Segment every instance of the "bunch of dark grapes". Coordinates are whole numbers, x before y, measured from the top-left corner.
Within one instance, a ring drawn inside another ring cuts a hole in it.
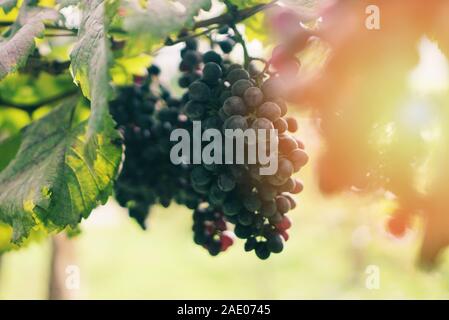
[[[134,85],[117,88],[117,98],[110,103],[110,109],[119,129],[124,137],[125,155],[123,166],[115,186],[115,196],[120,205],[129,209],[129,213],[143,228],[151,206],[158,203],[165,207],[169,206],[172,200],[185,205],[192,209],[196,208],[201,200],[198,195],[189,185],[189,168],[183,165],[175,166],[170,160],[170,152],[172,145],[170,141],[170,135],[173,129],[191,127],[188,120],[181,112],[181,102],[171,96],[168,90],[159,84],[157,77],[160,71],[155,65],[149,68],[149,77],[136,79]]]
[[[302,183],[291,176],[309,161],[302,142],[287,132],[296,132],[298,125],[294,118],[286,117],[287,107],[281,96],[283,87],[282,80],[274,75],[266,80],[266,75],[254,72],[250,73],[239,65],[230,63],[222,59],[221,55],[214,51],[209,51],[201,55],[197,50],[197,45],[187,44],[182,54],[183,58],[180,68],[184,73],[180,80],[180,85],[188,88],[188,96],[184,97],[185,102],[184,111],[190,120],[200,120],[203,130],[213,128],[221,130],[230,129],[277,129],[279,142],[278,167],[276,174],[268,176],[259,175],[260,164],[229,164],[195,165],[190,174],[191,184],[195,191],[207,198],[211,212],[223,212],[224,220],[235,225],[234,231],[237,237],[246,239],[245,250],[254,251],[260,259],[267,259],[271,253],[280,253],[283,249],[284,243],[288,238],[287,230],[292,225],[286,213],[297,205],[291,195],[303,191]],[[207,211],[196,211],[196,215],[206,215]]]

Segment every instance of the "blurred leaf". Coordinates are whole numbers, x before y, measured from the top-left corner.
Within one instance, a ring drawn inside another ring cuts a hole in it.
[[[15,70],[20,66],[23,65],[27,58],[34,48],[35,43],[34,42],[35,38],[41,35],[45,28],[43,21],[46,20],[56,20],[59,16],[57,12],[51,9],[33,8],[33,10],[28,10],[28,6],[24,5],[21,8],[18,21],[11,27],[11,35],[5,39],[0,39],[0,80],[6,76],[9,73]]]
[[[229,2],[235,5],[239,8],[241,9],[242,8],[250,7],[258,4],[262,4],[270,2],[269,0],[230,0]]]
[[[3,13],[8,13],[16,6],[17,2],[17,0],[0,0],[0,8],[5,12]]]
[[[267,43],[269,38],[268,33],[266,27],[265,16],[265,12],[260,12],[245,20],[243,23],[245,27],[245,36],[249,41],[258,40],[265,44]]]
[[[8,138],[5,140],[0,142],[0,154],[2,154],[2,157],[0,159],[0,172],[5,168],[14,157],[16,154],[19,148],[21,142],[21,138],[20,135],[15,135],[12,137]]]
[[[194,25],[194,17],[196,17],[201,9],[208,11],[211,7],[211,0],[179,0],[175,1],[153,0],[145,2],[145,6],[142,6],[142,2],[137,0],[122,1],[122,4],[125,14],[123,25],[124,29],[136,36],[126,47],[133,49],[135,47],[140,49],[132,50],[132,53],[138,52],[142,50],[150,51],[160,44],[172,33],[179,32],[182,28]]]
[[[22,142],[15,158],[0,174],[0,221],[14,227],[13,242],[19,243],[29,235],[31,229],[35,227],[49,231],[56,230],[61,230],[67,226],[76,226],[83,217],[87,218],[93,208],[97,206],[99,202],[105,202],[110,192],[112,181],[116,174],[118,162],[121,156],[118,148],[110,143],[109,138],[101,135],[97,135],[98,148],[94,154],[86,147],[89,142],[86,138],[87,122],[82,122],[74,127],[72,122],[76,104],[76,100],[70,100],[46,116],[27,127],[21,132]]]
[[[123,57],[115,59],[115,64],[111,70],[112,78],[114,83],[120,85],[130,84],[133,80],[134,75],[142,76],[146,75],[147,69],[150,65],[153,57],[143,54],[138,56],[132,57]]]

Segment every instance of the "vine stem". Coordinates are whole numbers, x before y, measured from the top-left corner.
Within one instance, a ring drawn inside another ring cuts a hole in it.
[[[74,96],[79,93],[78,87],[77,89],[72,89],[61,93],[52,97],[50,97],[34,103],[18,103],[11,101],[4,100],[1,96],[0,98],[0,105],[8,107],[25,111],[31,113],[41,107],[45,105],[52,104],[61,100]]]
[[[237,11],[235,15],[229,14],[228,12],[216,17],[199,21],[195,23],[191,30],[194,31],[201,28],[206,28],[210,27],[214,25],[222,25],[227,24],[238,23],[264,10],[266,10],[274,6],[279,0],[275,0],[264,4],[260,4]],[[65,27],[52,24],[45,24],[46,29],[53,30],[67,31],[76,34],[79,30],[75,28],[70,29]],[[128,33],[124,30],[119,28],[111,28],[109,31],[112,33],[120,34],[124,34]],[[15,21],[0,21],[0,27],[7,27],[12,25]]]

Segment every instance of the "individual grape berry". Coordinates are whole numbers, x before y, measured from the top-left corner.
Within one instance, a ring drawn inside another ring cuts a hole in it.
[[[202,103],[192,100],[185,105],[185,112],[188,117],[193,120],[201,120],[206,111],[206,108]]]
[[[287,114],[288,108],[286,103],[282,98],[276,97],[278,98],[274,98],[272,101],[278,105],[281,110],[281,117],[283,117]]]
[[[211,95],[211,92],[209,87],[204,83],[200,81],[194,81],[189,87],[189,94],[191,99],[195,101],[202,102],[206,102],[210,99]]]
[[[248,80],[250,79],[250,75],[249,74],[246,70],[237,68],[231,71],[230,71],[227,77],[228,82],[232,85],[238,81],[241,80]]]
[[[277,210],[276,203],[274,200],[270,200],[263,203],[260,211],[263,216],[267,218],[271,217],[276,214]]]
[[[231,96],[224,102],[223,109],[224,113],[229,116],[236,115],[244,116],[247,112],[247,109],[245,104],[241,98],[236,96]]]
[[[237,81],[232,85],[231,90],[232,94],[235,96],[243,97],[245,91],[253,86],[251,82],[251,81],[245,79],[241,79]]]
[[[225,251],[231,246],[234,244],[234,240],[233,235],[226,231],[222,233],[220,237],[221,247],[221,251]]]
[[[251,251],[255,249],[258,243],[256,239],[257,238],[251,237],[247,239],[244,246],[245,251],[247,252]]]
[[[279,134],[281,134],[287,131],[288,127],[287,121],[284,118],[280,118],[273,123],[275,129],[277,129]]]
[[[223,26],[218,29],[218,33],[224,35],[228,33],[229,32],[229,28],[226,24],[225,26]]]
[[[288,131],[295,133],[298,129],[298,124],[295,118],[289,117],[288,116],[285,120],[287,121],[288,127]]]
[[[295,182],[295,187],[293,191],[290,193],[295,194],[297,194],[303,191],[303,187],[304,189],[302,182],[300,180],[296,179]]]
[[[270,251],[267,246],[266,242],[260,242],[256,244],[255,250],[256,254],[259,259],[264,260],[268,259],[270,255]]]
[[[293,149],[288,155],[288,158],[296,165],[300,167],[302,167],[306,165],[308,161],[308,155],[302,149],[296,148],[297,149]],[[285,148],[291,148],[289,145],[289,147],[285,146]],[[293,143],[290,144],[293,146]]]
[[[279,135],[279,142],[278,146],[280,151],[284,154],[289,155],[293,150],[297,149],[298,146],[295,139],[294,139],[290,136],[286,134],[283,134]]]
[[[293,164],[288,159],[282,158],[278,161],[278,169],[276,174],[278,177],[285,178],[289,178],[293,173]]]
[[[278,78],[272,77],[264,82],[262,85],[262,91],[266,99],[271,99],[276,98],[280,96],[282,96],[284,89],[284,85],[280,79]]]
[[[191,50],[196,51],[198,48],[198,40],[194,38],[190,38],[192,39],[187,39],[185,42],[185,48],[188,48],[186,49]]]
[[[222,41],[221,41],[218,43],[220,47],[223,52],[223,53],[228,54],[232,51],[235,45],[235,41],[231,39],[227,39]]]
[[[258,118],[252,123],[251,128],[255,130],[269,130],[274,129],[273,123],[269,120],[265,118]]]
[[[279,253],[283,251],[284,245],[282,239],[280,235],[275,233],[276,234],[272,234],[267,240],[267,248],[270,252],[275,253]]]
[[[273,199],[274,199],[277,194],[277,193],[276,189],[271,186],[267,185],[262,185],[260,186],[259,186],[258,190],[261,200],[265,201],[269,201]]]
[[[222,58],[219,54],[214,51],[209,51],[205,53],[202,58],[204,63],[205,63],[213,62],[220,65],[221,64],[223,59]]]
[[[234,189],[236,184],[234,179],[228,175],[222,174],[220,175],[219,176],[217,181],[219,189],[225,192],[228,192]]]
[[[252,194],[249,195],[244,197],[243,200],[243,206],[249,211],[253,212],[257,211],[261,208],[262,204],[261,200],[260,199],[257,194],[252,193]]]
[[[247,122],[245,117],[238,115],[234,115],[230,117],[224,122],[223,128],[225,129],[229,129],[234,130],[240,129],[244,131],[245,130],[248,128]]]
[[[279,187],[278,190],[281,192],[292,192],[295,188],[295,183],[294,179],[290,177],[291,178],[288,178],[286,182]]]
[[[222,75],[222,69],[217,63],[211,62],[205,64],[203,71],[203,79],[208,83],[214,84],[218,82]]]
[[[249,211],[243,210],[238,215],[238,221],[241,225],[246,226],[251,226],[253,222],[253,217],[254,217],[253,213]]]
[[[273,122],[274,122],[279,119],[281,115],[281,111],[279,107],[279,106],[274,103],[270,102],[266,102],[257,108],[257,116],[260,118],[266,118]]]
[[[252,108],[258,107],[259,105],[263,103],[264,97],[262,91],[257,87],[249,87],[244,93],[243,97],[246,104],[248,106]]]
[[[408,216],[403,214],[395,214],[390,217],[387,222],[387,229],[390,234],[398,238],[402,238],[405,234],[407,230],[409,222],[408,220]]]
[[[292,225],[291,219],[286,215],[284,215],[281,221],[277,224],[275,226],[278,231],[284,231],[290,229]],[[286,197],[285,198],[288,200]]]
[[[287,198],[281,195],[276,197],[276,203],[277,211],[282,214],[284,214],[288,212],[291,209],[290,202]]]
[[[148,69],[148,74],[154,76],[159,76],[161,72],[160,68],[159,67],[155,65],[151,65]]]
[[[194,70],[201,62],[201,56],[198,52],[193,50],[190,50],[186,52],[183,57],[183,61],[188,69],[189,70]]]
[[[191,175],[192,183],[198,185],[202,185],[200,186],[206,185],[211,182],[211,177],[210,173],[203,167],[201,166],[197,166],[192,170]]]
[[[233,216],[238,214],[242,208],[242,205],[239,199],[233,198],[231,198],[226,200],[223,206],[223,211],[225,215],[229,216]]]
[[[237,223],[239,224],[236,224],[234,231],[235,234],[238,238],[245,239],[249,238],[252,234],[252,228],[249,226],[245,226],[241,224]]]

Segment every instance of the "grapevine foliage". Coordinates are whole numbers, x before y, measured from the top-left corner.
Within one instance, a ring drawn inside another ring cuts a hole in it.
[[[234,241],[235,235],[246,240],[245,250],[254,250],[261,260],[282,250],[291,221],[285,214],[296,205],[290,193],[300,193],[303,184],[290,176],[307,162],[302,142],[286,133],[296,131],[298,123],[292,118],[286,117],[287,107],[281,96],[280,78],[267,70],[256,70],[250,61],[243,37],[236,25],[274,5],[276,1],[224,1],[225,11],[207,19],[197,18],[212,7],[211,0],[143,1],[94,0],[90,1],[62,1],[55,4],[33,1],[0,0],[0,148],[2,155],[0,163],[0,253],[44,234],[75,228],[98,205],[106,202],[112,192],[116,199],[143,228],[151,206],[158,204],[167,207],[174,201],[192,210],[194,241],[214,255],[226,250]],[[192,121],[202,120],[204,128],[212,128],[222,131],[226,128],[278,128],[281,145],[279,172],[266,178],[257,175],[258,164],[207,166],[187,164],[174,165],[170,160],[170,152],[175,142],[169,139],[174,129],[183,128],[192,131]],[[181,53],[179,85],[183,90],[180,96],[160,83],[158,66],[148,68],[152,56],[163,46],[185,43]],[[229,56],[237,44],[243,46],[245,66],[232,63]],[[207,52],[199,51],[199,40],[204,44],[209,37],[211,45]],[[71,10],[82,12],[80,21],[71,21]],[[262,30],[263,19],[258,19],[260,25],[253,26],[255,30]],[[4,244],[9,237],[12,244]],[[148,67],[147,75],[141,75]]]

